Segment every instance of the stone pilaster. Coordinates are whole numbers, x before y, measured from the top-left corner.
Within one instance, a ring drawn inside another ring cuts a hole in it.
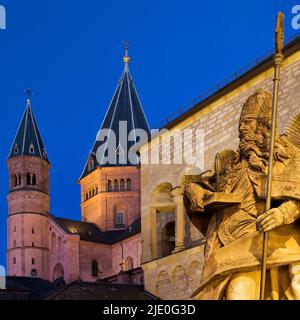
[[[182,188],[178,187],[178,188],[173,189],[172,194],[174,198],[174,202],[176,203],[176,230],[175,245],[175,249],[172,253],[176,253],[180,251],[185,250],[185,221],[186,211],[183,200],[183,192]]]

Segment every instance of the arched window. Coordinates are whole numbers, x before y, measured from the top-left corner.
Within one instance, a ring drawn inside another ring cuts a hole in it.
[[[133,268],[133,259],[130,257],[129,256],[126,260],[126,271],[134,269]]]
[[[19,150],[17,142],[14,147],[14,153],[15,155],[18,154]]]
[[[58,247],[58,251],[61,251],[62,247],[62,241],[61,237],[58,237],[57,242]]]
[[[97,277],[98,275],[98,262],[95,260],[93,260],[91,264],[91,267],[92,277]]]
[[[51,236],[51,246],[52,250],[55,249],[56,245],[56,236],[54,232],[53,232]]]
[[[108,180],[107,185],[107,191],[110,191],[108,192],[112,191],[112,181],[110,180]]]
[[[94,169],[94,161],[92,157],[90,157],[88,163],[88,170],[90,171]]]
[[[35,153],[35,149],[33,144],[31,143],[29,147],[29,154],[34,154]]]
[[[124,179],[121,179],[120,182],[120,190],[123,191],[125,190],[125,183]]]
[[[123,225],[124,223],[124,214],[122,212],[118,212],[117,215],[116,220],[116,224],[119,225]]]
[[[18,186],[18,175],[15,175],[14,178],[14,186]]]
[[[132,184],[130,179],[127,179],[126,186],[127,186],[127,190],[131,190],[132,188]]]
[[[88,193],[86,193],[85,201],[86,200],[88,200]]]
[[[16,264],[16,257],[13,257],[13,264]]]
[[[27,173],[26,177],[27,181],[26,179],[27,182],[27,185],[31,185],[31,174],[29,173]]]
[[[32,265],[35,265],[35,258],[32,258]]]
[[[119,189],[118,179],[117,181],[115,178],[114,183],[114,191],[118,191]]]
[[[32,176],[32,185],[36,185],[36,176],[34,173]]]
[[[171,255],[173,251],[175,248],[175,223],[174,221],[170,221],[172,222],[167,223],[165,227],[163,229],[161,235],[161,255],[162,257],[166,256]]]
[[[96,186],[96,194],[98,194],[98,186]]]
[[[54,281],[59,278],[64,277],[64,269],[62,264],[60,263],[59,263],[54,267],[53,274],[53,281]]]
[[[91,195],[91,191],[89,191],[89,198],[91,198],[92,194]]]
[[[95,194],[95,189],[93,189],[92,192],[92,196],[96,195]]]
[[[18,177],[18,184],[20,187],[21,183],[21,174],[19,172]]]

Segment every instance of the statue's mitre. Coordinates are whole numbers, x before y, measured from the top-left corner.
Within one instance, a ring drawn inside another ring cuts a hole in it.
[[[261,89],[259,89],[247,99],[242,108],[241,116],[240,118],[240,122],[241,122],[247,118],[253,118],[258,120],[259,121],[267,121],[267,123],[270,123],[271,119],[272,107],[272,95],[268,92]]]

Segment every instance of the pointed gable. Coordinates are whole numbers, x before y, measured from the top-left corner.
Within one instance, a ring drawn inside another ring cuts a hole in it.
[[[126,141],[126,145],[122,140],[119,139],[120,135],[120,122],[126,122],[127,126],[127,137],[132,130],[143,129],[149,136],[150,132],[150,129],[144,112],[128,66],[129,58],[126,53],[126,55],[124,59],[125,65],[124,69],[108,109],[98,133],[104,129],[112,130],[116,136],[116,154],[118,154],[120,150],[124,151],[128,154],[129,149],[138,142],[139,138],[134,134],[133,141]],[[98,141],[98,135],[89,156],[89,159],[93,159],[94,163],[94,167],[89,166],[89,160],[86,164],[83,172],[81,178],[85,176],[94,169],[99,166],[117,166],[132,165],[127,162],[125,164],[116,157],[116,164],[107,164],[101,161],[98,161],[96,155],[99,147],[106,143],[106,141]],[[108,135],[107,141],[110,137]]]
[[[32,110],[30,101],[28,98],[26,108],[21,121],[15,138],[10,151],[8,158],[11,158],[19,156],[26,156],[39,157],[49,162],[46,150],[41,136],[38,128],[37,123]]]

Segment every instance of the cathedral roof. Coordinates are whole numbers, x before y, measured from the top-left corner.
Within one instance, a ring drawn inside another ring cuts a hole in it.
[[[83,172],[80,179],[82,178],[99,166],[124,166],[132,165],[126,160],[119,160],[123,157],[119,155],[129,154],[129,149],[139,141],[139,139],[136,135],[136,129],[143,129],[149,136],[150,129],[145,115],[132,77],[129,70],[129,63],[130,59],[126,50],[126,54],[124,58],[124,69],[116,89],[96,138],[96,140],[90,153]],[[115,149],[116,158],[116,162],[107,164],[104,159],[105,153],[101,154],[100,156],[96,156],[99,147],[103,145],[105,151],[109,142],[113,141],[110,133],[108,133],[107,138],[102,139],[106,141],[100,141],[100,132],[104,132],[104,129],[114,131],[116,138]],[[124,129],[125,134],[122,133],[120,138],[121,125],[120,127],[120,121],[124,121],[128,127]],[[128,141],[126,138],[130,132],[132,131],[133,141]],[[139,159],[136,155],[136,164],[139,164]],[[123,137],[126,141],[121,141]]]
[[[79,235],[81,240],[99,243],[108,244],[114,244],[128,238],[133,236],[141,232],[141,219],[139,218],[134,221],[127,229],[124,230],[101,231],[96,224],[74,220],[56,217],[52,216],[56,223],[64,229],[67,233]]]
[[[38,157],[43,159],[49,162],[46,150],[41,136],[38,128],[37,123],[32,110],[31,105],[30,99],[28,97],[26,107],[21,121],[11,148],[8,158],[12,158],[20,156],[27,156]]]

